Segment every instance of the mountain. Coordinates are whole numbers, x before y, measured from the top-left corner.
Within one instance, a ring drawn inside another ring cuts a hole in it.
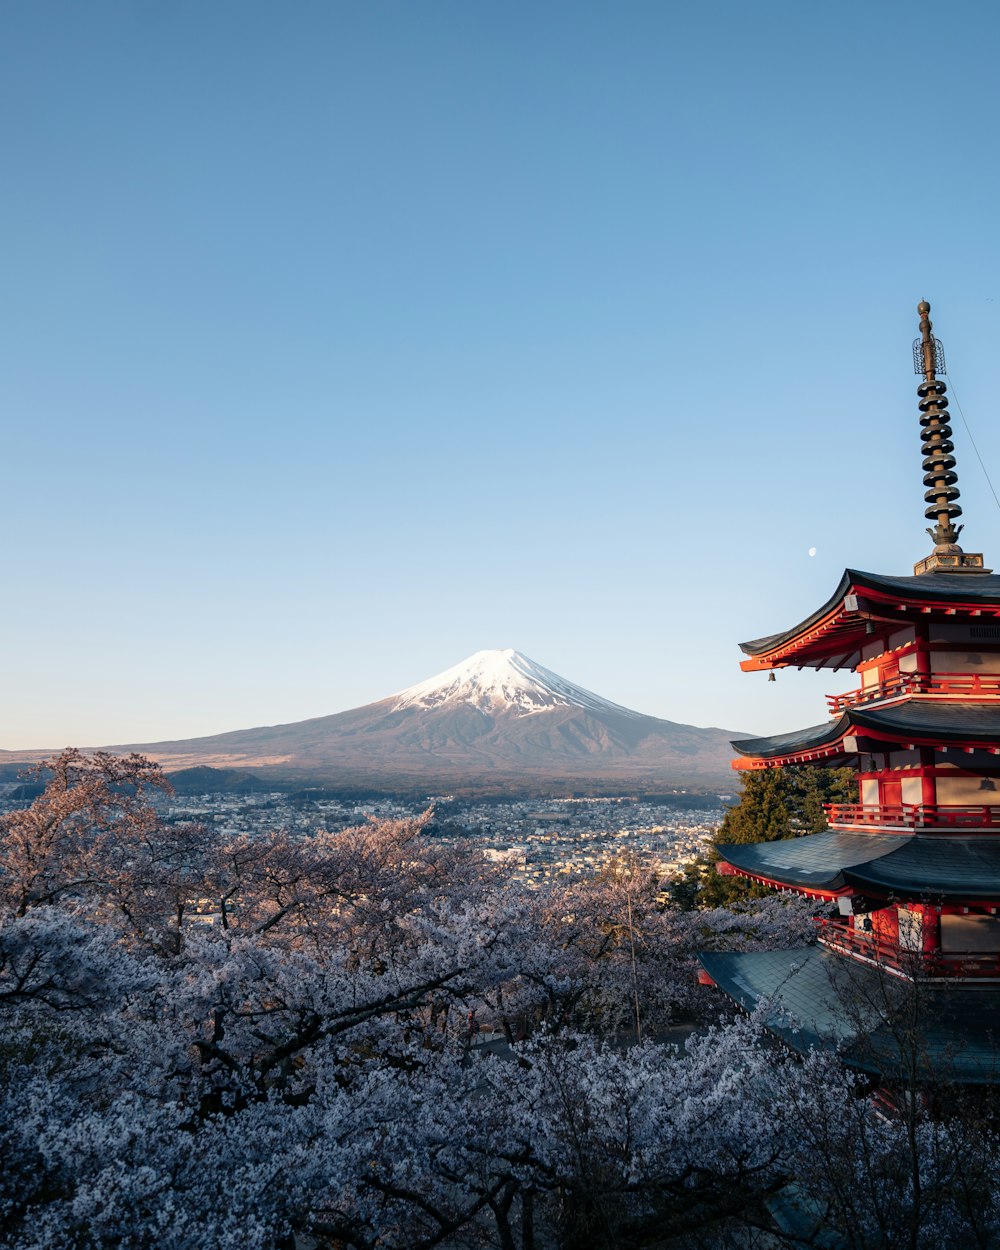
[[[589,692],[513,650],[480,651],[455,667],[377,702],[356,709],[291,724],[235,731],[196,739],[117,746],[110,750],[137,750],[158,759],[169,772],[199,766],[253,771],[262,777],[309,780],[329,785],[461,791],[559,787],[592,792],[609,784],[652,790],[683,786],[732,786],[730,731],[695,727],[643,715]]]

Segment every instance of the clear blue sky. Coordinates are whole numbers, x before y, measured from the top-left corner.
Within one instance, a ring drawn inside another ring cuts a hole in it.
[[[798,621],[831,593],[845,565],[902,573],[927,552],[911,351],[918,299],[930,298],[955,390],[1000,490],[998,77],[1000,10],[987,3],[490,3],[446,2],[4,3],[0,7],[2,310],[2,748],[148,740],[299,719],[359,705],[430,675],[480,648],[510,646],[615,700],[667,718],[765,733],[823,720],[822,692],[850,688],[850,676],[783,673],[774,685],[739,672],[737,642]],[[960,421],[956,422],[966,546],[1000,567],[1000,516]]]

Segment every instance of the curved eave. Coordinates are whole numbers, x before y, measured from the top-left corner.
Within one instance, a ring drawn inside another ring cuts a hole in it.
[[[821,759],[825,761],[848,756],[843,743],[851,730],[850,712],[844,712],[838,719],[790,733],[761,738],[732,740],[731,745],[741,758],[733,761],[732,766],[737,769],[775,766]]]
[[[833,830],[777,841],[743,844],[727,844],[717,847],[720,857],[733,873],[779,889],[789,889],[815,897],[831,899],[851,890],[846,871],[854,867],[866,865],[901,849],[914,836]]]
[[[966,837],[941,834],[896,834],[832,830],[797,838],[749,844],[728,844],[718,847],[722,874],[747,878],[780,890],[789,890],[819,898],[832,899],[842,894],[858,894],[877,899],[904,899],[963,904],[1000,903],[1000,837],[980,834]]]
[[[826,603],[803,621],[790,629],[739,644],[741,649],[749,658],[740,663],[743,671],[757,671],[779,667],[793,662],[806,664],[809,651],[818,648],[825,652],[833,638],[837,638],[847,659],[860,647],[859,639],[864,636],[864,620],[855,613],[847,613],[844,602],[852,590],[852,570],[846,570],[836,589]]]
[[[812,946],[779,951],[749,952],[698,952],[697,958],[715,985],[750,1014],[761,1004],[767,1011],[766,1027],[802,1053],[814,1048],[839,1048],[856,1040],[859,1032],[860,1014],[844,1012],[839,989],[846,970],[841,961],[833,962],[823,948]]]
[[[886,706],[847,709],[835,720],[792,733],[762,738],[733,740],[731,744],[741,757],[733,761],[732,767],[741,770],[814,762],[836,765],[847,762],[860,751],[883,750],[889,747],[939,746],[943,744],[958,750],[988,750],[1000,755],[1000,705],[993,703],[952,702],[915,698]]]
[[[964,838],[936,835],[918,835],[906,840],[900,848],[887,856],[845,869],[843,876],[846,884],[858,892],[881,897],[896,897],[955,903],[1000,903],[1000,838],[982,835]]]
[[[953,574],[928,574],[906,577],[890,577],[848,568],[830,599],[820,608],[791,629],[739,644],[748,658],[740,663],[743,671],[759,671],[792,665],[837,668],[855,668],[873,620],[883,621],[887,628],[902,627],[918,615],[939,612],[946,615],[1000,616],[1000,574],[958,578]]]
[[[897,1013],[913,1008],[904,987],[897,987],[900,1002],[893,1008],[894,993],[887,991],[883,972],[836,955],[821,946],[779,951],[755,952],[699,952],[698,961],[716,986],[749,1013],[761,1005],[766,1010],[766,1027],[802,1054],[814,1047],[836,1050],[846,1066],[886,1078],[912,1079],[916,1057],[918,1077],[939,1083],[943,1075],[959,1084],[996,1084],[1000,1073],[1000,991],[992,987],[920,986],[921,1011],[914,1030],[906,1029],[906,1046],[916,1044],[916,1051],[901,1052]]]
[[[722,860],[715,867],[721,871],[721,875],[732,875],[783,893],[790,893],[825,902],[832,902],[842,895],[850,895],[852,891],[850,887],[830,888],[800,885],[790,885],[782,881],[735,868],[727,873]]]

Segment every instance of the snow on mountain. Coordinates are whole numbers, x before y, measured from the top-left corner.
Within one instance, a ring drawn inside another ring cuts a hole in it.
[[[571,682],[512,649],[479,652],[445,672],[371,704],[294,723],[258,726],[199,738],[108,747],[115,752],[138,751],[160,761],[168,771],[204,767],[258,771],[263,778],[295,777],[305,785],[318,784],[405,792],[446,793],[458,790],[518,792],[526,786],[549,786],[556,792],[626,786],[658,791],[692,784],[729,785],[730,739],[748,735],[682,724],[634,712]],[[36,759],[50,751],[5,758],[0,766]]]
[[[640,714],[605,699],[568,681],[514,649],[480,650],[462,662],[391,697],[393,712],[409,708],[431,709],[449,705],[470,705],[484,712],[511,711],[522,717],[558,707],[579,707],[587,710],[638,718]]]

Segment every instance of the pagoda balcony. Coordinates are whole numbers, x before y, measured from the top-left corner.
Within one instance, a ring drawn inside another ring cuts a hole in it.
[[[1000,806],[980,805],[965,806],[941,805],[835,803],[824,805],[829,825],[833,827],[870,827],[915,830],[937,830],[973,832],[1000,832]]]
[[[875,934],[856,930],[843,922],[821,918],[816,920],[817,936],[821,944],[837,952],[883,969],[892,975],[913,979],[958,979],[972,982],[1000,980],[1000,953],[962,952],[919,952],[900,947],[897,943],[884,940]]]
[[[830,715],[838,715],[849,707],[885,700],[896,699],[914,695],[971,698],[981,701],[994,697],[1000,698],[1000,674],[938,673],[933,674],[900,673],[877,684],[859,688],[842,694],[825,696]]]

